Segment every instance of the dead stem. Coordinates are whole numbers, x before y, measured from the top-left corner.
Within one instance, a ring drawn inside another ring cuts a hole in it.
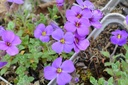
[[[114,61],[113,60],[113,56],[115,53],[118,46],[119,45],[116,45],[111,55],[110,56],[110,62]]]

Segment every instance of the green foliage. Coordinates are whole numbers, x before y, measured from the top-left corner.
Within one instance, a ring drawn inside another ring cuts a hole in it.
[[[108,58],[109,58],[110,54],[108,51],[101,51],[101,54]]]

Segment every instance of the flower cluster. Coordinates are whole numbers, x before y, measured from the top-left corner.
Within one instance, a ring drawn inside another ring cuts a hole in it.
[[[73,61],[67,60],[62,63],[62,58],[60,57],[55,60],[53,62],[51,66],[48,66],[44,68],[44,77],[49,80],[51,80],[55,78],[57,78],[57,83],[60,85],[65,85],[65,84],[70,82],[72,78],[70,74],[68,73],[72,73],[75,69],[74,64],[71,62]]]
[[[111,43],[121,46],[123,46],[125,43],[126,45],[128,34],[125,30],[114,30],[116,31],[112,32],[112,35],[110,39],[111,41]]]

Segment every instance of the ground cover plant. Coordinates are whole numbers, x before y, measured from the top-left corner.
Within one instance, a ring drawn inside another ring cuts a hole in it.
[[[1,14],[2,20],[0,30],[0,75],[8,81],[8,83],[16,85],[46,85],[52,80],[56,79],[57,85],[107,85],[128,85],[128,65],[127,67],[128,61],[128,51],[127,40],[128,34],[126,28],[122,28],[118,26],[111,30],[111,26],[108,26],[109,29],[107,29],[101,35],[102,39],[98,38],[97,37],[97,41],[87,38],[91,32],[95,29],[100,29],[103,25],[99,22],[105,15],[98,9],[94,5],[91,1],[87,0],[58,0],[49,2],[42,5],[40,0],[29,0],[31,1],[23,0],[9,0],[1,2],[6,4],[2,6],[4,6],[6,9],[2,16]],[[74,53],[79,53],[77,61],[73,62],[74,61],[69,60]],[[105,48],[102,48],[103,44],[98,50],[94,54],[92,48],[96,46],[95,50],[103,42],[101,41],[105,42]],[[7,82],[0,81],[0,85],[5,85]],[[127,26],[128,22],[128,15],[125,21]],[[84,68],[82,68],[81,62],[84,62]],[[123,50],[123,52],[121,51],[118,52],[119,49]],[[107,37],[104,37],[106,32]],[[107,39],[106,42],[104,39]],[[109,48],[112,47],[112,49]]]

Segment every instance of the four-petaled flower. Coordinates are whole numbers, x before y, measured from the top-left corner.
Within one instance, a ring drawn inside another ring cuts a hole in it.
[[[93,10],[92,12],[92,16],[89,18],[90,24],[96,28],[101,28],[102,25],[99,21],[103,16],[102,12],[99,10]]]
[[[68,73],[72,73],[75,69],[73,62],[69,60],[67,60],[62,63],[62,58],[60,57],[58,58],[57,59],[53,61],[52,66],[48,66],[44,68],[44,77],[49,80],[51,80],[55,78],[57,78],[57,81],[58,85],[64,85],[70,82],[72,78],[70,74]]]
[[[75,52],[79,52],[81,50],[86,50],[90,43],[89,44],[89,40],[82,38],[76,35],[74,39],[74,50]]]
[[[82,9],[86,9],[87,8],[91,10],[94,10],[95,6],[94,8],[93,2],[92,4],[89,0],[82,1],[84,0],[76,0],[76,1],[80,6]]]
[[[117,45],[122,46],[125,44],[126,44],[128,35],[126,31],[124,30],[117,30],[113,32],[112,33],[113,37],[112,35],[110,39],[112,43]]]
[[[39,39],[43,42],[48,42],[50,39],[50,35],[51,35],[53,31],[53,27],[50,25],[49,24],[46,28],[44,24],[39,24],[36,28],[34,32],[34,36],[38,39]]]
[[[0,69],[4,67],[7,63],[8,62],[0,62]]]
[[[71,52],[71,51],[73,47],[73,43],[74,35],[70,32],[66,32],[64,36],[64,32],[60,29],[55,30],[52,34],[52,37],[56,40],[58,41],[54,43],[53,42],[52,48],[55,52],[60,53],[63,51],[67,53]]]
[[[19,52],[18,47],[17,49],[16,45],[19,45],[21,42],[20,38],[11,31],[4,31],[2,35],[2,40],[4,41],[0,41],[0,50],[6,50],[7,53],[12,56],[18,54]]]
[[[78,19],[84,18],[89,19],[87,18],[91,17],[91,11],[88,9],[82,10],[80,7],[76,6],[72,6],[71,10],[67,10],[66,13],[66,17],[68,21],[72,22],[73,21],[77,18]]]
[[[22,0],[8,0],[6,1],[18,4],[23,4],[25,2]]]
[[[89,34],[89,28],[90,24],[88,19],[76,19],[72,22],[67,21],[64,26],[65,29],[69,32],[77,32],[80,36],[84,36]]]

